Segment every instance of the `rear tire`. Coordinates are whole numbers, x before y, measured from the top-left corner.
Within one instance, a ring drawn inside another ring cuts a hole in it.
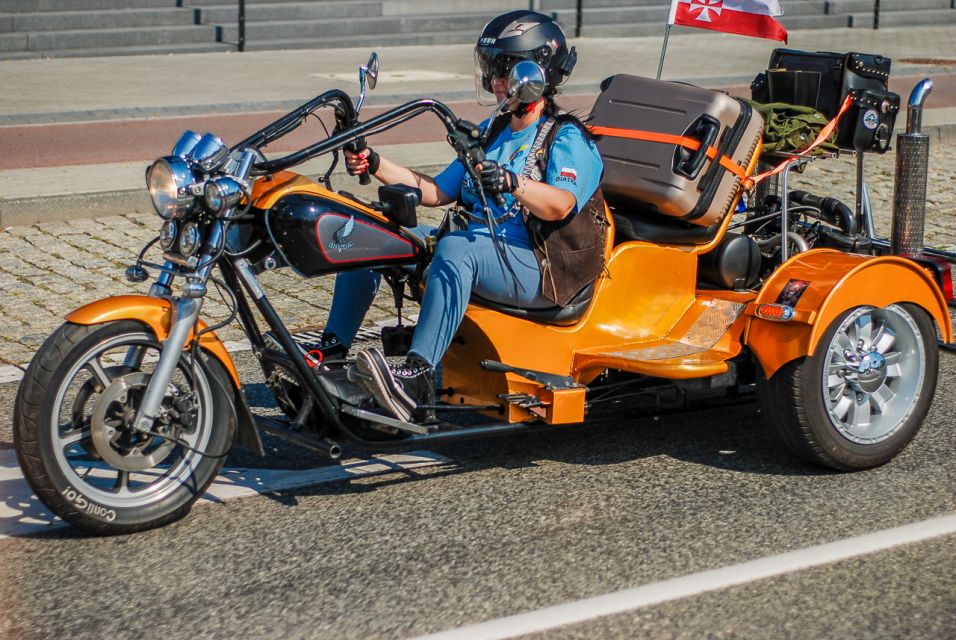
[[[162,347],[152,332],[137,321],[119,321],[90,326],[65,323],[48,338],[32,360],[17,394],[14,411],[14,443],[21,468],[38,498],[62,519],[86,531],[102,534],[130,533],[167,524],[184,516],[216,476],[234,439],[236,420],[230,392],[232,384],[221,364],[213,358],[203,358],[196,364],[188,353],[183,353],[163,403],[167,416],[154,424],[153,430],[175,440],[140,434],[128,428],[129,420]],[[138,346],[146,356],[136,367],[121,365],[122,356]]]
[[[928,315],[920,308],[910,304],[892,304],[883,309],[865,306],[851,308],[836,318],[827,329],[812,355],[785,364],[769,379],[763,378],[758,385],[759,400],[769,426],[786,448],[808,462],[840,470],[866,469],[884,464],[897,455],[916,435],[932,403],[938,378],[938,351],[934,326]]]

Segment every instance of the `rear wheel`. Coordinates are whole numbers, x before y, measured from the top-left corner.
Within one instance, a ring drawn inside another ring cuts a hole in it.
[[[150,433],[139,432],[130,427],[162,347],[153,333],[137,322],[121,321],[91,326],[64,324],[49,338],[34,357],[17,394],[14,416],[14,440],[19,462],[30,485],[42,501],[59,517],[85,530],[98,533],[127,533],[162,525],[184,516],[217,474],[234,439],[235,415],[229,391],[231,383],[221,365],[211,358],[198,363],[187,353],[183,354],[164,397],[160,413]]]
[[[878,466],[892,459],[913,439],[929,410],[935,391],[938,373],[938,351],[933,323],[922,309],[908,304],[895,304],[882,308],[860,306],[848,310],[836,318],[827,329],[813,354],[784,365],[768,380],[761,380],[759,392],[762,408],[772,429],[787,448],[806,461],[842,470],[862,469]]]

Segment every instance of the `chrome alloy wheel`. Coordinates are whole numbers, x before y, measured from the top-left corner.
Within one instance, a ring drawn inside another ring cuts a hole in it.
[[[115,509],[147,506],[161,500],[184,484],[188,484],[203,456],[196,452],[205,449],[210,438],[212,423],[210,382],[201,368],[189,366],[186,357],[182,358],[176,371],[155,430],[188,445],[189,450],[167,439],[134,433],[129,427],[136,405],[148,380],[151,367],[158,359],[160,347],[153,336],[145,333],[127,333],[99,343],[80,356],[64,377],[57,391],[49,426],[57,464],[71,485],[82,490],[83,495],[106,507]],[[183,426],[168,418],[168,407],[177,394],[190,393],[195,397],[190,424]],[[143,348],[145,371],[132,371],[120,363],[130,348]]]
[[[925,350],[921,333],[910,313],[898,305],[890,305],[885,308],[859,307],[843,320],[831,339],[824,362],[823,391],[827,414],[831,422],[841,435],[854,443],[867,445],[885,441],[897,432],[915,408],[926,376]]]

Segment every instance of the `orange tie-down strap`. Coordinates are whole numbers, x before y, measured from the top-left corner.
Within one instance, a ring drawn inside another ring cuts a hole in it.
[[[840,119],[852,104],[852,95],[848,93],[836,115],[821,131],[814,141],[808,146],[792,157],[785,160],[773,169],[755,176],[751,178],[747,176],[746,168],[736,163],[727,156],[721,156],[719,160],[720,165],[740,178],[745,189],[749,190],[763,180],[779,173],[798,156],[805,156],[827,139],[835,129]],[[688,137],[647,131],[598,126],[589,126],[588,129],[595,135],[617,137],[669,144],[684,147],[694,151],[700,148],[701,142]],[[719,153],[715,147],[707,147],[706,156],[713,161]]]
[[[700,141],[689,137],[641,130],[627,129],[592,125],[587,128],[595,135],[625,138],[651,142],[655,142],[679,146],[695,151],[699,149],[701,145]],[[741,179],[746,189],[750,189],[753,184],[747,173],[747,168],[735,162],[729,157],[725,155],[719,157],[718,161],[720,165]],[[718,151],[716,147],[707,147],[705,154],[712,161],[718,158]]]

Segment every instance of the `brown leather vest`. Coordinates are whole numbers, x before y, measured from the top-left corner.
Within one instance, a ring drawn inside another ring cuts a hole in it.
[[[606,206],[600,185],[593,195],[577,213],[559,221],[545,221],[529,214],[525,216],[525,222],[541,274],[541,291],[543,296],[559,306],[566,306],[576,294],[595,280],[603,272],[606,236],[609,224],[606,215]]]

